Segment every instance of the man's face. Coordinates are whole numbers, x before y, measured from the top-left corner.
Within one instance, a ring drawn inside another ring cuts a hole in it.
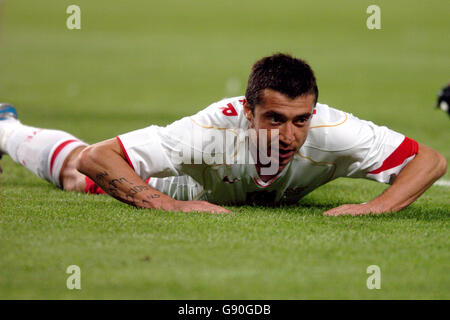
[[[271,130],[275,129],[279,129],[279,172],[291,161],[295,154],[305,142],[309,128],[315,102],[315,94],[310,94],[304,95],[291,99],[287,96],[271,89],[264,89],[262,93],[263,98],[261,104],[255,106],[253,114],[246,100],[244,103],[244,111],[246,116],[250,123],[250,127],[257,130],[266,129],[268,134],[267,150],[270,150]]]

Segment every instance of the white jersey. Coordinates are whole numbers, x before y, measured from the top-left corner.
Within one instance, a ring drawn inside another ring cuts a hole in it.
[[[218,204],[260,204],[293,203],[320,186],[339,177],[366,178],[390,184],[407,163],[413,159],[418,150],[418,143],[384,126],[378,126],[368,121],[361,120],[350,114],[317,102],[306,141],[290,162],[279,174],[269,181],[265,182],[260,179],[254,164],[246,163],[220,163],[208,161],[205,153],[211,154],[204,140],[199,142],[196,135],[200,132],[204,137],[222,135],[235,135],[235,144],[226,147],[220,157],[238,157],[243,150],[244,140],[237,132],[248,129],[249,123],[244,115],[243,106],[244,96],[221,100],[194,115],[174,122],[166,127],[152,126],[124,134],[117,137],[130,164],[141,178],[145,180],[150,179],[148,184],[178,200],[205,200]],[[175,161],[174,155],[190,149],[192,153],[190,162]]]

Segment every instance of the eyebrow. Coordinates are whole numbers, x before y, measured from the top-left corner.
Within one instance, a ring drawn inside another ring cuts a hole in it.
[[[294,118],[294,120],[301,119],[307,120],[308,119],[311,117],[312,113],[308,113],[310,112],[299,115]]]
[[[274,111],[269,111],[265,113],[264,116],[269,117],[277,117],[281,119],[282,120],[286,120],[286,117],[283,115]]]
[[[282,114],[278,113],[274,111],[269,111],[264,114],[267,117],[275,116],[279,118],[283,121],[285,121],[288,119]],[[295,116],[294,121],[301,119],[301,120],[305,119],[306,120],[310,118],[312,114],[313,113],[308,112],[306,113]]]

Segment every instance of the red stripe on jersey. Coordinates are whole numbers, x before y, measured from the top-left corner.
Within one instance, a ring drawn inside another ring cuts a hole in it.
[[[384,171],[388,170],[402,164],[406,159],[418,153],[418,143],[414,140],[406,137],[403,141],[395,151],[388,156],[383,162],[382,166],[379,168],[368,173],[370,174],[377,174]]]
[[[50,167],[50,174],[52,174],[53,166],[57,156],[62,150],[65,147],[69,144],[73,142],[75,142],[78,140],[68,140],[66,141],[65,141],[58,146],[53,153],[52,158],[51,156]]]
[[[84,191],[85,193],[96,194],[105,194],[105,192],[92,180],[87,176],[86,175],[85,180],[86,185]]]
[[[85,180],[86,185],[84,191],[85,193],[94,194],[105,194],[105,191],[104,191],[91,179],[87,176],[86,175]],[[144,181],[147,183],[149,182],[151,178],[148,178],[148,179]]]
[[[119,142],[120,145],[127,160],[129,164],[133,169],[134,171],[134,167],[126,151],[120,138],[118,136],[116,137]]]

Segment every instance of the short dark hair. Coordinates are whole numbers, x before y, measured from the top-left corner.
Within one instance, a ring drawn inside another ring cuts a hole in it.
[[[253,65],[249,78],[245,95],[248,103],[252,111],[256,105],[261,103],[263,98],[261,92],[265,89],[271,89],[279,92],[293,99],[305,94],[314,94],[316,103],[318,98],[318,89],[313,71],[306,61],[295,58],[287,54],[278,53],[263,58],[259,60]]]

